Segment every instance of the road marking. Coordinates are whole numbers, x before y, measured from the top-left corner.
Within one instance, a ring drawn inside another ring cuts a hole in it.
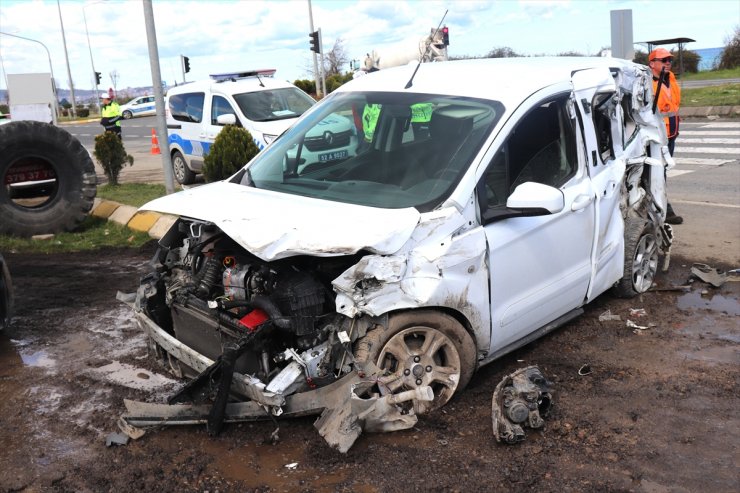
[[[740,147],[715,148],[713,147],[684,147],[677,144],[676,149],[676,153],[680,153],[715,154],[727,154],[740,155]]]
[[[732,122],[712,122],[714,123],[709,123],[701,125],[700,128],[705,128],[709,127],[716,128],[733,128],[740,129],[740,123]]]
[[[682,138],[680,143],[699,144],[729,144],[736,145],[740,144],[740,137],[731,139],[729,138]]]
[[[696,170],[685,170],[671,169],[673,170],[668,170],[666,173],[667,177],[674,177],[679,176],[685,174],[694,172]]]
[[[740,139],[740,134],[736,131],[715,131],[713,130],[709,131],[701,130],[703,131],[687,130],[681,130],[679,139],[685,136],[704,136],[708,135],[715,136],[734,136]]]
[[[703,206],[717,207],[737,209],[740,209],[740,205],[729,204],[715,203],[694,201],[678,200],[671,199],[670,202],[672,203]]]
[[[697,165],[702,167],[711,166],[719,166],[723,165],[727,163],[733,162],[733,160],[729,159],[696,158],[686,157],[674,157],[674,161],[675,161],[677,165]]]

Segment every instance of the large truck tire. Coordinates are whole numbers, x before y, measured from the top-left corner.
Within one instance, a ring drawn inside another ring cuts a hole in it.
[[[94,165],[88,152],[77,139],[66,131],[51,124],[32,121],[18,121],[0,125],[0,218],[0,234],[27,237],[38,234],[55,233],[74,230],[87,216],[92,208],[97,189],[97,180]]]

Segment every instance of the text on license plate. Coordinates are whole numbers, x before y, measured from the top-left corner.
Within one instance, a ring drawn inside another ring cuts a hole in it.
[[[320,154],[319,157],[319,162],[326,162],[336,160],[343,159],[348,157],[348,150],[337,151],[328,153]]]

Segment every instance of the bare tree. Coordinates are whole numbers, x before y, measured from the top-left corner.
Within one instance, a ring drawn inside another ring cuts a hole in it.
[[[109,74],[114,91],[117,96],[117,83],[118,81],[120,76],[117,70],[113,69]]]
[[[349,57],[344,46],[344,42],[341,38],[337,38],[331,50],[323,54],[323,66],[326,77],[329,77],[333,75],[341,75],[341,68],[349,62]]]

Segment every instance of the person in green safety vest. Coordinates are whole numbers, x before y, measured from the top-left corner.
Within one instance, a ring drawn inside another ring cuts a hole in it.
[[[415,139],[428,135],[429,124],[433,108],[432,103],[418,103],[411,106],[411,124],[414,130]],[[382,105],[378,104],[366,104],[362,116],[363,131],[366,143],[372,142],[375,129]]]
[[[102,93],[101,96],[102,101],[101,110],[101,119],[100,123],[104,126],[105,130],[115,133],[120,139],[122,138],[121,131],[121,125],[122,113],[120,107],[117,102],[111,100],[110,96],[106,93]]]
[[[378,104],[366,104],[363,111],[362,119],[362,123],[365,142],[370,143],[373,139],[375,129],[382,105]]]
[[[411,106],[411,123],[414,133],[414,139],[418,140],[429,136],[429,122],[430,122],[433,109],[433,103],[418,103]]]

